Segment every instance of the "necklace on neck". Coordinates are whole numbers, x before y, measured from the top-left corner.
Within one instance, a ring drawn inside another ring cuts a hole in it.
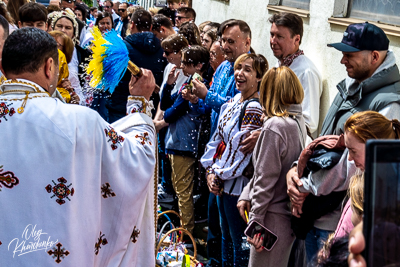
[[[246,98],[242,100],[241,98],[240,101],[242,103],[250,99],[256,94],[258,93],[258,90],[255,91],[255,92]]]

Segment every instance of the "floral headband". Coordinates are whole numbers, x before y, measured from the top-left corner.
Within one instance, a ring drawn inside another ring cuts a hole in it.
[[[72,39],[73,43],[75,44],[79,44],[79,31],[78,24],[75,18],[75,14],[73,13],[71,9],[67,8],[66,10],[58,12],[53,12],[48,15],[48,18],[51,19],[51,27],[54,29],[56,22],[60,19],[64,17],[70,20],[73,24],[74,32],[74,36]]]

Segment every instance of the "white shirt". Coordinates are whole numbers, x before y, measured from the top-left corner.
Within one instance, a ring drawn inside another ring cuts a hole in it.
[[[80,84],[78,72],[79,60],[78,62],[77,51],[75,47],[74,46],[73,55],[71,61],[68,65],[69,72],[69,76],[68,78],[77,95],[79,96],[80,100],[80,105],[85,105],[85,98]]]
[[[23,79],[17,82],[28,82],[38,89],[21,84],[8,85],[8,80],[0,88],[4,93],[0,94],[0,134],[2,138],[1,147],[4,155],[0,161],[0,223],[2,227],[0,234],[0,257],[2,266],[58,266],[56,261],[60,261],[60,266],[155,266],[154,253],[155,232],[154,225],[154,183],[153,172],[155,164],[155,132],[151,117],[142,113],[130,113],[142,107],[141,101],[128,100],[128,115],[110,126],[93,110],[76,105],[63,104],[57,99],[52,98],[38,85]],[[26,90],[30,91],[23,113],[18,113],[17,109],[23,106]],[[22,93],[6,92],[17,88]],[[37,247],[28,247],[31,243],[41,245]],[[141,231],[137,236],[132,234],[135,230]],[[62,253],[62,257],[57,257],[56,251]]]
[[[189,77],[184,75],[183,71],[182,70],[177,68],[175,71],[175,75],[178,71],[179,73],[179,75],[175,83],[175,87],[174,88],[171,92],[171,95],[178,91],[187,80]],[[170,63],[165,67],[163,75],[163,81],[160,90],[160,97],[162,92],[162,91],[168,79],[168,76],[173,67],[175,67],[175,64]]]
[[[250,162],[252,153],[243,154],[240,150],[240,144],[250,132],[261,128],[263,124],[261,120],[262,113],[262,109],[259,102],[251,102],[246,106],[246,110],[243,118],[243,122],[239,122],[240,115],[245,102],[240,102],[241,95],[240,93],[226,103],[222,105],[217,128],[207,145],[206,150],[200,161],[203,166],[209,173],[213,173],[224,182],[223,186],[224,192],[232,195],[239,196],[249,181],[249,179],[241,174]],[[222,141],[225,143],[226,147],[220,158],[213,160],[217,150]],[[239,130],[239,123],[241,123],[241,129]]]
[[[317,131],[319,124],[320,102],[320,97],[322,93],[322,77],[319,71],[314,64],[309,58],[304,55],[301,55],[295,58],[289,68],[296,74],[300,81],[303,87],[304,91],[304,98],[302,103],[303,113],[304,118],[306,123],[309,128],[311,133],[313,133]],[[280,62],[277,63],[280,65]]]

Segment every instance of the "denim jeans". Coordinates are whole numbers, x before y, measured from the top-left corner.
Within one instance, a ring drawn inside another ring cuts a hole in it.
[[[319,229],[320,228],[313,227],[308,233],[305,240],[306,252],[307,258],[307,262],[309,263],[322,247],[324,243],[328,238],[329,234],[331,234],[331,231]]]
[[[244,232],[247,225],[240,215],[236,205],[239,198],[238,196],[234,196],[223,193],[223,195],[217,197],[218,206],[220,214],[220,221],[222,236],[222,267],[233,266],[247,266],[248,264],[250,251],[248,247],[244,245],[244,241],[246,240]]]
[[[217,267],[221,267],[221,232],[219,216],[219,212],[217,202],[217,196],[210,192],[208,202],[208,224],[207,247],[207,253],[209,260],[208,266]]]

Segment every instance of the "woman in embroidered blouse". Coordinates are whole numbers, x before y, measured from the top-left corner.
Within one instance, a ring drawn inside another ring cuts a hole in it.
[[[240,151],[240,142],[253,130],[259,129],[262,124],[261,119],[262,113],[261,106],[258,100],[258,87],[263,75],[268,68],[268,62],[262,55],[250,54],[244,54],[237,59],[234,66],[234,75],[237,89],[241,92],[221,107],[218,125],[216,130],[213,136],[207,145],[206,151],[201,160],[203,167],[207,169],[207,181],[210,191],[218,196],[217,201],[220,214],[220,222],[222,233],[222,258],[223,266],[234,264],[236,266],[247,266],[249,251],[242,246],[242,239],[247,224],[241,220],[239,212],[236,208],[236,204],[244,186],[249,182],[249,178],[245,177],[243,173],[250,161],[252,153],[244,154]],[[242,121],[239,121],[242,110],[245,107],[244,113]]]
[[[258,235],[247,239],[251,245],[249,266],[287,266],[290,253],[295,237],[292,231],[290,222],[289,199],[287,194],[286,175],[293,161],[297,160],[305,143],[306,133],[306,128],[301,105],[304,95],[303,89],[296,75],[288,67],[281,67],[270,69],[263,78],[260,88],[260,101],[264,109],[264,121],[261,132],[253,153],[254,176],[244,189],[237,205],[242,218],[246,221],[245,210],[249,213],[249,223],[255,221],[268,229],[277,235],[278,239],[271,251],[263,249],[263,239]]]

